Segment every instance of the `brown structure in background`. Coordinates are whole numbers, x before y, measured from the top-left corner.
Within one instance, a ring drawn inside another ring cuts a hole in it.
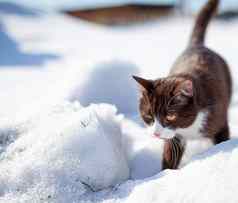
[[[101,24],[110,25],[119,25],[135,23],[144,22],[148,20],[151,20],[159,18],[163,16],[166,16],[170,14],[174,11],[175,5],[136,5],[130,4],[132,5],[126,5],[111,7],[104,8],[86,9],[81,10],[81,9],[72,10],[68,11],[63,11],[66,13],[72,16],[80,18],[84,20]]]

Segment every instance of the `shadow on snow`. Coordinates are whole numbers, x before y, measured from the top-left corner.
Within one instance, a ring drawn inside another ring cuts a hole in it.
[[[0,66],[38,66],[45,65],[43,64],[49,60],[59,59],[58,55],[47,53],[24,53],[24,52],[20,50],[20,47],[18,43],[8,35],[7,30],[6,30],[4,25],[0,21],[0,43],[1,47],[0,56]],[[32,18],[33,17],[39,17],[40,13],[30,9],[10,3],[3,2],[1,3],[0,4],[0,13],[14,15],[27,16]]]

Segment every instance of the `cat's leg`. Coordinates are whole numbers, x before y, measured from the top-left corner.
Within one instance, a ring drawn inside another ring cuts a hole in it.
[[[214,144],[218,144],[222,142],[226,141],[230,139],[230,136],[229,127],[227,123],[219,132],[215,134],[214,138],[213,142],[214,140]]]
[[[170,141],[171,140],[166,140],[165,142],[163,154],[162,169],[163,170],[168,169],[172,169],[173,166],[172,161],[172,147]]]
[[[181,160],[184,153],[185,145],[184,141],[182,137],[178,135],[177,134],[174,138],[166,140],[165,142],[163,154],[162,169],[177,169],[179,165]]]

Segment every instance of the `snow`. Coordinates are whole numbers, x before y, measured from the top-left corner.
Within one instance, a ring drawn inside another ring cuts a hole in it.
[[[54,106],[50,112],[44,112],[15,127],[19,133],[16,133],[14,142],[7,143],[4,150],[1,154],[1,159],[0,192],[5,202],[11,201],[17,197],[17,199],[24,199],[24,201],[39,201],[50,196],[51,201],[57,202],[61,201],[66,202],[72,202],[72,198],[77,200],[88,189],[95,191],[117,184],[128,179],[129,175],[129,170],[122,146],[121,139],[120,116],[115,117],[116,109],[111,106],[101,104],[99,105],[92,105],[86,108],[82,108],[78,103],[70,104]],[[65,195],[64,191],[72,195]]]
[[[93,101],[99,103],[103,103],[105,102],[116,105],[119,111],[122,112],[132,113],[137,111],[137,91],[138,89],[134,81],[128,75],[139,74],[138,67],[133,64],[123,61],[115,60],[110,62],[101,63],[94,68],[89,77],[82,87],[75,88],[72,93],[70,100],[74,101],[75,99],[79,99],[82,105],[89,105]],[[125,91],[126,87],[132,87],[130,91]],[[95,88],[99,86],[101,88]]]
[[[238,184],[236,172],[238,164],[237,117],[238,88],[236,79],[238,59],[236,55],[237,43],[238,21],[224,22],[214,21],[208,32],[207,44],[225,57],[229,63],[234,80],[234,94],[229,117],[232,139],[225,143],[212,147],[196,156],[189,163],[179,170],[168,170],[161,172],[161,162],[163,141],[152,137],[141,124],[137,108],[138,93],[136,83],[131,79],[131,74],[142,75],[147,78],[165,77],[175,59],[185,47],[193,21],[187,18],[171,18],[132,27],[108,28],[98,26],[55,13],[40,12],[32,10],[28,16],[23,8],[14,7],[10,12],[0,12],[0,41],[5,51],[0,53],[0,96],[1,100],[0,111],[0,202],[101,202],[108,203],[145,202],[237,202],[237,189]],[[199,146],[194,142],[193,148]]]
[[[103,202],[137,202],[139,203],[150,202],[216,202],[223,203],[227,201],[234,203],[238,200],[236,195],[238,183],[236,177],[236,169],[238,165],[237,157],[238,153],[238,140],[233,140],[226,143],[216,146],[204,154],[199,156],[192,162],[190,164],[179,170],[167,170],[151,178],[141,181],[128,182],[120,186],[118,190],[110,195],[110,198],[109,198]],[[114,201],[120,195],[121,195],[121,199]]]

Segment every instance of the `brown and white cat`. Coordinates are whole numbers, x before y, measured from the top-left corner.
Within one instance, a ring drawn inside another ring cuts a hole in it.
[[[194,149],[197,153],[206,149],[214,144],[220,143],[229,139],[228,113],[228,109],[231,98],[232,90],[232,84],[230,72],[227,64],[221,56],[204,46],[204,41],[206,30],[210,20],[217,9],[219,4],[219,0],[209,0],[207,4],[203,7],[198,16],[194,27],[188,47],[184,52],[177,60],[173,66],[168,77],[162,78],[155,80],[148,80],[135,76],[132,77],[140,84],[141,94],[139,108],[141,116],[145,123],[153,128],[155,136],[165,139],[163,162],[163,168],[176,169],[186,158],[186,151],[191,151],[193,146],[189,145],[189,141],[197,140],[201,142],[201,149]],[[204,142],[207,147],[202,147]]]

